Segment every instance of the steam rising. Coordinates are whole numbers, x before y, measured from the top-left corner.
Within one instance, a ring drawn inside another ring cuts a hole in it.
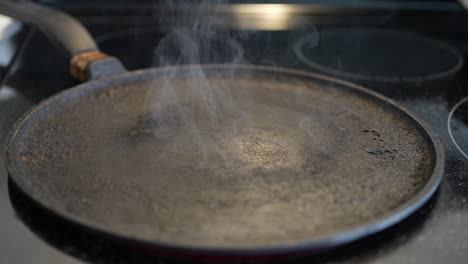
[[[188,8],[185,12],[191,13],[187,16],[182,15],[177,17],[179,26],[172,24],[168,25],[169,31],[164,38],[160,40],[154,52],[154,61],[158,66],[188,64],[213,63],[235,64],[244,62],[243,53],[243,49],[236,39],[237,36],[223,28],[217,14],[221,6],[226,0],[206,0],[194,3],[193,1],[177,1],[177,8],[174,4],[172,0],[167,0],[164,9],[168,13],[168,17],[161,17],[161,23],[166,24],[171,18],[171,14],[177,11],[182,12]]]
[[[221,26],[215,15],[222,2],[221,0],[208,0],[194,5],[193,2],[181,3],[190,7],[190,14],[197,14],[199,17],[183,17],[178,26],[172,26],[166,35],[156,46],[153,59],[155,65],[166,66],[164,74],[147,94],[145,106],[151,115],[150,130],[163,147],[158,162],[163,163],[178,161],[177,166],[197,167],[224,170],[226,175],[240,167],[259,171],[280,170],[287,167],[298,167],[305,166],[298,143],[305,137],[313,137],[313,130],[322,131],[308,116],[300,115],[293,107],[306,104],[300,93],[294,96],[294,90],[289,89],[284,96],[279,95],[277,90],[260,89],[261,82],[258,75],[249,76],[247,72],[235,65],[245,64],[244,51],[238,40],[241,36],[228,31]],[[170,0],[165,8],[170,16],[177,9]],[[230,64],[230,67],[204,67],[203,64]],[[256,81],[248,81],[251,77]],[[276,95],[269,98],[269,94]]]
[[[214,15],[223,1],[219,0],[206,0],[199,3],[187,2],[178,2],[178,5],[190,7],[190,14],[197,14],[182,19],[179,26],[172,26],[169,31],[154,49],[153,64],[170,67],[163,80],[154,84],[155,89],[151,89],[146,98],[146,106],[152,114],[155,136],[160,136],[160,131],[163,126],[169,130],[189,132],[189,136],[172,140],[171,153],[176,156],[184,154],[178,152],[179,144],[192,144],[202,160],[207,161],[209,152],[220,151],[207,149],[211,145],[208,130],[212,131],[227,126],[234,130],[238,129],[237,123],[241,122],[245,124],[249,118],[244,108],[249,96],[243,96],[242,92],[235,95],[231,94],[230,88],[223,82],[227,73],[223,71],[223,77],[215,79],[216,73],[210,72],[210,79],[201,64],[231,64],[235,65],[244,63],[244,52],[235,35],[221,28]],[[165,3],[169,16],[181,7],[175,7],[173,2],[170,0]],[[235,75],[236,67],[231,67],[230,71]],[[171,17],[162,17],[162,24]],[[173,67],[182,65],[192,65],[189,67]],[[239,104],[239,100],[244,101],[244,107]]]

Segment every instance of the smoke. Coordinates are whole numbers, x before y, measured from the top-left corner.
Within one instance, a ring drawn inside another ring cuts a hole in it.
[[[244,51],[235,34],[222,27],[217,14],[224,1],[220,0],[207,0],[199,2],[187,1],[170,1],[163,2],[167,15],[159,18],[162,24],[167,24],[169,29],[166,35],[158,42],[153,54],[153,65],[166,66],[164,76],[154,83],[154,89],[150,89],[146,98],[145,106],[151,114],[154,136],[159,137],[163,126],[168,130],[172,130],[174,134],[169,144],[170,153],[176,157],[184,154],[179,152],[188,145],[193,147],[192,151],[196,152],[202,161],[206,163],[211,153],[220,151],[210,149],[213,134],[208,130],[214,130],[229,125],[233,131],[238,129],[237,125],[241,119],[245,121],[249,118],[239,101],[248,102],[248,98],[241,93],[232,94],[232,89],[223,80],[228,76],[235,76],[236,66],[221,70],[219,75],[213,67],[207,72],[203,64],[227,64],[236,65],[245,63]],[[171,23],[171,19],[178,12],[179,23]],[[179,14],[185,10],[191,15],[184,16]],[[183,131],[179,137],[176,131]],[[188,67],[177,67],[183,65],[191,65]],[[181,148],[181,144],[187,145]]]
[[[222,0],[186,1],[180,1],[166,0],[163,4],[162,8],[167,15],[159,17],[162,24],[169,28],[168,33],[158,43],[153,55],[154,65],[162,66],[169,65],[194,64],[219,63],[240,63],[244,61],[242,47],[236,39],[237,35],[225,29],[222,19],[227,19],[221,11],[226,1]],[[174,17],[177,17],[177,21],[174,21]]]

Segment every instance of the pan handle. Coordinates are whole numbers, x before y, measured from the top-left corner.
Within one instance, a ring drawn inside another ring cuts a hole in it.
[[[109,56],[99,51],[98,47],[90,34],[79,21],[61,11],[47,7],[42,6],[26,0],[0,0],[0,13],[20,20],[26,23],[31,24],[37,27],[52,41],[60,46],[70,58],[70,72],[72,76],[81,81],[96,79],[112,74],[123,73],[125,69],[118,59]]]

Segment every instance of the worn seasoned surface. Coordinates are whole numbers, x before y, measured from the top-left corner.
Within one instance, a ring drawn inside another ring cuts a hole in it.
[[[99,82],[92,82],[57,96],[31,113],[17,127],[11,136],[7,152],[8,166],[13,180],[27,193],[41,204],[61,215],[102,231],[128,238],[180,246],[236,249],[287,246],[329,238],[361,227],[384,224],[385,218],[417,204],[417,199],[432,191],[427,185],[438,183],[440,167],[436,169],[437,154],[431,138],[417,122],[391,104],[360,89],[313,75],[286,73],[276,70],[232,67],[208,67],[204,70],[187,68],[145,71]]]

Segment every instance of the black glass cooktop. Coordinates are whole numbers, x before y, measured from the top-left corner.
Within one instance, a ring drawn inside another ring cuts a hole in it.
[[[196,59],[188,59],[174,34],[191,27],[193,20],[190,16],[180,17],[176,14],[167,21],[156,15],[165,12],[160,6],[152,5],[152,9],[132,7],[128,10],[84,7],[75,3],[64,7],[83,22],[92,33],[103,51],[119,58],[129,70],[181,63],[249,63],[291,68],[320,73],[360,84],[392,98],[426,121],[440,137],[446,153],[444,178],[438,191],[425,206],[403,222],[383,232],[329,252],[310,257],[292,258],[291,263],[450,263],[466,263],[468,252],[468,102],[466,59],[468,49],[468,30],[464,11],[451,2],[441,8],[414,8],[409,11],[400,11],[397,6],[375,10],[347,9],[318,13],[305,4],[298,9],[284,9],[276,5],[261,6],[271,16],[257,15],[256,6],[236,6],[230,15],[209,16],[213,21],[220,21],[207,35],[191,37],[199,55]],[[78,229],[52,217],[39,209],[9,183],[5,167],[1,164],[0,171],[0,233],[0,263],[171,263],[180,261],[159,258],[144,249],[129,249],[115,241],[111,243],[103,237]],[[10,43],[6,65],[2,66],[3,84],[0,90],[0,140],[3,142],[10,127],[23,113],[43,99],[77,83],[67,73],[67,58],[39,32],[31,27],[24,25],[1,43]],[[200,22],[207,16],[199,16]]]

